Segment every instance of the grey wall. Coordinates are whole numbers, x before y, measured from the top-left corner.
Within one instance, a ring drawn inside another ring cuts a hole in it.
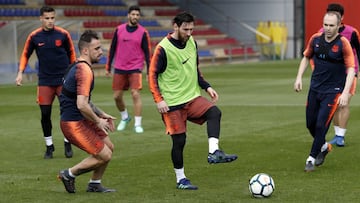
[[[244,43],[256,43],[255,34],[242,26],[241,23],[243,22],[256,29],[259,21],[275,21],[284,22],[288,29],[288,33],[286,58],[292,58],[297,57],[300,49],[298,44],[302,44],[297,40],[301,40],[301,33],[294,34],[295,25],[299,20],[295,14],[296,13],[302,13],[296,11],[302,5],[297,2],[302,2],[302,0],[170,0],[174,3],[180,6],[184,10],[188,11],[219,29],[230,36],[235,38]]]

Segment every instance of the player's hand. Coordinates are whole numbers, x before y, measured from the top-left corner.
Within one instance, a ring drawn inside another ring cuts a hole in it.
[[[302,83],[301,79],[297,79],[294,84],[294,89],[296,92],[300,92],[302,89]]]
[[[115,128],[114,119],[108,118],[107,121],[109,125],[109,130],[110,132],[114,132],[115,130]]]
[[[96,123],[98,127],[102,130],[107,134],[110,132],[112,132],[112,129],[114,129],[114,126],[111,126],[112,123],[108,121],[108,119],[103,118],[99,118],[99,121]]]
[[[107,119],[111,119],[116,120],[116,117],[114,117],[104,112],[99,116],[102,118]]]
[[[165,101],[161,101],[157,103],[157,108],[160,114],[161,113],[167,113],[169,110],[169,108],[166,102]]]
[[[107,120],[107,121],[109,125],[109,131],[112,132],[115,130],[114,120],[116,120],[116,117],[114,117],[104,112],[103,112],[101,116],[100,117]]]
[[[210,88],[206,88],[208,89],[206,90],[208,94],[209,94],[211,98],[213,103],[216,103],[218,101],[219,97],[217,93],[213,88],[209,87]]]
[[[112,73],[110,71],[106,70],[105,71],[105,76],[108,77],[112,77]]]
[[[18,74],[15,80],[15,82],[17,86],[21,86],[22,84],[22,74]]]
[[[342,93],[338,99],[337,104],[341,107],[347,106],[349,101],[350,95],[349,93]]]

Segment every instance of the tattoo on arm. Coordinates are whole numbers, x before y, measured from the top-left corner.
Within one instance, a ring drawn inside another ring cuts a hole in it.
[[[89,102],[90,105],[93,111],[96,115],[100,117],[103,113],[102,110],[101,110],[95,106],[92,102]]]

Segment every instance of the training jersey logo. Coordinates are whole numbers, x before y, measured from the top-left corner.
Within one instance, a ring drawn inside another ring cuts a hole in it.
[[[339,50],[339,46],[338,45],[334,45],[332,48],[332,52],[338,52]]]
[[[61,46],[62,45],[62,41],[60,40],[55,40],[55,45],[57,46]]]
[[[181,63],[184,64],[191,58],[187,58],[186,60]]]
[[[44,43],[38,43],[38,47],[44,46],[46,44]]]

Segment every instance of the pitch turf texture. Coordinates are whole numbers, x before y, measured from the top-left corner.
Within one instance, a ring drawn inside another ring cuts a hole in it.
[[[0,202],[223,202],[353,202],[357,201],[360,190],[358,176],[360,168],[358,151],[360,143],[360,117],[359,94],[352,99],[351,115],[346,140],[346,147],[334,149],[328,156],[324,164],[312,173],[305,173],[303,169],[309,152],[312,140],[305,126],[305,103],[309,82],[310,71],[304,77],[304,90],[300,93],[294,93],[293,86],[299,61],[292,61],[210,66],[201,68],[205,78],[210,82],[220,95],[218,105],[223,112],[220,145],[228,153],[235,153],[240,157],[234,163],[211,165],[207,163],[208,148],[205,125],[201,126],[189,123],[187,143],[185,150],[185,171],[188,178],[200,189],[196,191],[182,191],[175,188],[175,178],[170,157],[171,140],[164,132],[164,127],[158,114],[147,86],[144,81],[143,100],[143,126],[146,132],[140,135],[133,132],[133,120],[124,132],[115,132],[110,135],[115,147],[112,160],[102,181],[105,186],[117,189],[117,193],[99,194],[91,194],[84,192],[91,174],[84,174],[76,179],[77,192],[69,195],[65,190],[62,183],[56,179],[58,171],[73,165],[88,155],[74,147],[74,157],[70,159],[64,158],[62,134],[59,127],[59,112],[58,101],[55,102],[52,118],[55,147],[54,158],[50,160],[44,160],[43,155],[45,148],[40,125],[40,110],[35,102],[36,84],[28,83],[21,87],[10,85],[0,86],[1,142],[0,191]],[[268,173],[274,178],[276,189],[270,198],[259,200],[251,197],[248,188],[248,180],[254,175],[261,172]],[[111,79],[98,76],[92,98],[95,104],[111,114],[118,116],[112,97]],[[129,92],[124,95],[131,115],[133,111]],[[334,134],[332,126],[326,138],[330,139]]]

